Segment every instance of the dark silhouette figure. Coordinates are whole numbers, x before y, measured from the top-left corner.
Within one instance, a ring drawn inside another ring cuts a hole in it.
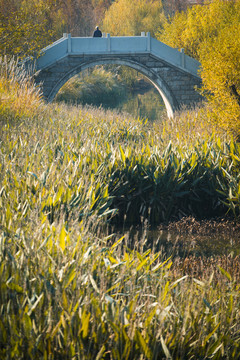
[[[99,30],[98,25],[95,29],[94,34],[93,32],[93,37],[102,37],[102,32]]]

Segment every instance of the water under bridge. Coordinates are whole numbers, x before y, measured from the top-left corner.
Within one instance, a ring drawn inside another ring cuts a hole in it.
[[[64,34],[62,38],[42,50],[42,55],[35,61],[35,69],[37,72],[35,78],[36,82],[41,85],[43,96],[48,101],[52,101],[62,86],[73,76],[88,68],[103,64],[111,64],[124,65],[134,69],[146,76],[157,89],[162,97],[166,107],[169,117],[173,116],[174,112],[185,106],[191,106],[203,100],[196,89],[201,86],[201,78],[199,74],[200,63],[194,59],[186,55],[183,51],[179,51],[151,37],[149,33],[141,33],[141,36],[125,37],[112,37],[108,34],[101,38],[81,37],[71,37],[71,34]]]

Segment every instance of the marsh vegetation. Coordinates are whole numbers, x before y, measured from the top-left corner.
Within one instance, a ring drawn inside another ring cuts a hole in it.
[[[131,0],[51,1],[0,0],[0,60],[0,359],[85,360],[240,359],[239,207],[240,203],[239,171],[240,167],[239,123],[240,117],[240,62],[240,0],[217,0],[191,7],[187,1]],[[95,105],[99,107],[55,103],[47,106],[41,98],[40,90],[15,61],[3,56],[38,56],[40,49],[61,37],[64,31],[76,36],[90,36],[97,21],[111,35],[140,35],[141,31],[150,31],[151,35],[175,48],[184,48],[186,53],[201,61],[203,86],[201,90],[208,100],[201,108],[185,109],[170,120],[159,112],[151,122],[142,110],[153,111],[155,101],[152,96],[143,101],[141,94],[124,107],[123,100],[129,75],[115,78],[116,72],[96,72],[88,81],[67,83],[72,93],[70,98],[66,87],[65,98],[77,104],[80,95],[83,104],[89,103],[88,96],[96,92]],[[125,113],[111,109],[112,99],[122,107]],[[142,106],[133,114],[129,109],[141,102]],[[100,100],[103,88],[106,93]]]
[[[62,102],[73,105],[89,105],[95,107],[101,107],[104,109],[111,109],[119,112],[128,114],[132,117],[143,119],[148,119],[150,122],[160,120],[166,116],[166,111],[164,103],[159,93],[145,77],[129,67],[123,66],[96,66],[95,68],[86,70],[70,79],[60,90],[55,100],[58,104]]]
[[[239,175],[240,151],[239,144],[212,124],[207,109],[188,111],[174,119],[151,123],[103,109],[59,104],[45,105],[30,79],[19,70],[14,62],[1,61],[0,92],[1,96],[0,119],[0,290],[0,358],[5,359],[186,359],[194,358],[211,359],[238,359],[240,351],[239,272],[239,260],[236,253],[209,257],[187,252],[181,258],[175,247],[170,255],[148,239],[148,226],[164,224],[181,219],[188,215],[195,216],[195,225],[202,219],[228,215],[236,224],[239,214]],[[116,230],[133,224],[139,226],[142,231],[136,242],[128,230],[123,236]]]

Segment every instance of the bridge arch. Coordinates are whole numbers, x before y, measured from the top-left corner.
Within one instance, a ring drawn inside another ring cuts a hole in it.
[[[188,107],[193,105],[202,101],[201,95],[195,90],[201,86],[201,79],[199,72],[201,65],[198,61],[175,49],[153,38],[149,34],[140,36],[128,37],[111,37],[107,33],[107,37],[99,38],[85,38],[71,37],[71,34],[66,34],[60,39],[42,50],[42,56],[36,59],[35,64],[35,79],[36,83],[41,85],[43,96],[48,101],[52,101],[62,86],[73,76],[88,68],[103,64],[109,64],[124,65],[134,69],[146,76],[159,92],[165,104],[169,118],[183,106]],[[31,61],[29,66],[32,67]]]
[[[173,117],[174,112],[178,109],[178,105],[175,97],[173,93],[165,81],[157,74],[152,70],[139,63],[129,60],[125,60],[117,59],[119,60],[107,59],[102,59],[100,60],[90,61],[79,65],[75,67],[62,76],[54,85],[51,90],[48,96],[47,101],[52,102],[58,92],[65,83],[71,78],[75,75],[89,68],[94,67],[98,65],[104,65],[108,64],[121,65],[127,66],[143,74],[153,85],[156,88],[163,100],[167,111],[168,117]]]

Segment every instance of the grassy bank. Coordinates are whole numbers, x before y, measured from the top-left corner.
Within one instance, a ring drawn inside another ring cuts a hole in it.
[[[198,258],[194,269],[184,262],[147,248],[145,235],[133,246],[127,235],[121,238],[113,234],[104,235],[102,229],[108,224],[117,225],[142,223],[146,220],[152,225],[193,214],[199,219],[228,213],[237,217],[239,213],[238,183],[240,154],[238,144],[215,133],[211,127],[206,127],[206,119],[195,112],[187,112],[171,121],[151,124],[113,112],[97,109],[43,104],[33,85],[14,71],[8,71],[8,65],[2,63],[0,90],[1,101],[0,124],[0,296],[0,358],[5,359],[193,359],[238,359],[240,351],[239,303],[240,297],[237,260],[228,263],[219,257],[204,268]]]

